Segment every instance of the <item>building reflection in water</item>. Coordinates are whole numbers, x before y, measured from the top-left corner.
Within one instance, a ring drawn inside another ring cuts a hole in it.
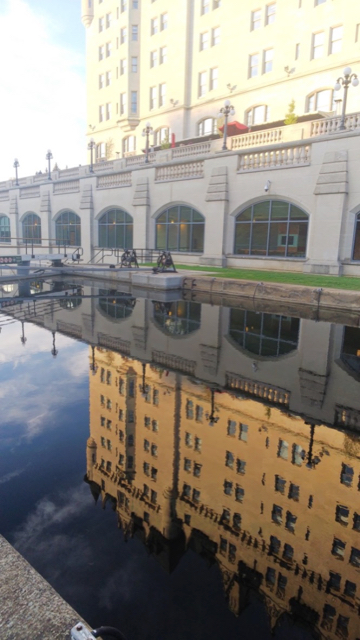
[[[359,638],[360,504],[360,442],[358,436],[332,429],[289,412],[285,398],[275,398],[276,404],[260,402],[235,389],[216,390],[196,380],[156,365],[150,365],[97,347],[90,355],[90,435],[87,445],[87,481],[96,500],[110,503],[117,514],[118,524],[126,536],[138,536],[167,571],[171,572],[187,549],[192,549],[210,563],[216,562],[221,570],[225,594],[232,612],[240,616],[254,592],[264,602],[273,630],[288,616],[297,624],[307,627],[316,638]],[[166,306],[159,304],[154,313],[156,322],[169,333],[193,331],[200,319],[194,311],[185,315],[179,303]],[[274,344],[254,347],[257,351],[288,353],[297,344],[298,326],[286,318],[268,327],[268,338]],[[256,334],[253,318],[244,316],[237,335],[229,331],[232,338],[244,346],[246,327]],[[255,321],[266,329],[262,313]],[[218,422],[211,421],[215,412]]]

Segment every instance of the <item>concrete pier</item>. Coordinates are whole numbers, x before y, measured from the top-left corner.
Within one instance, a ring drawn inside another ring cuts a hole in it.
[[[81,618],[59,595],[2,536],[0,536],[0,640],[22,640],[26,638],[30,640],[70,640],[70,630]]]

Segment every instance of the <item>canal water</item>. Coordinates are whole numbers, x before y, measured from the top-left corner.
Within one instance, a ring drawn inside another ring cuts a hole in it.
[[[312,320],[312,312],[301,311],[301,317],[287,310],[254,308],[253,302],[239,301],[233,307],[140,292],[136,299],[131,293],[89,283],[33,282],[20,289],[15,285],[3,286],[0,299],[0,394],[0,532],[93,627],[108,624],[118,627],[129,639],[181,639],[360,638],[360,334],[357,317],[344,322]]]

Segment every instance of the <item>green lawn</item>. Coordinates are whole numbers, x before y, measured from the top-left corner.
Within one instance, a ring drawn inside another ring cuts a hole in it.
[[[351,290],[360,290],[360,277],[343,277],[333,276],[283,272],[265,271],[247,269],[208,267],[191,266],[183,265],[175,265],[178,270],[184,269],[198,272],[204,275],[215,275],[222,278],[239,279],[291,284],[307,286]]]

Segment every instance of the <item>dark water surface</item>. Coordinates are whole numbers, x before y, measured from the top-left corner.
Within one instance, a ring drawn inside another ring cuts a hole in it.
[[[190,301],[137,300],[112,290],[84,287],[65,300],[43,298],[36,312],[23,302],[0,316],[0,397],[0,531],[75,609],[93,626],[110,624],[121,629],[129,639],[261,639],[280,638],[358,638],[360,594],[360,444],[360,395],[359,391],[360,329],[248,309],[215,307]]]

